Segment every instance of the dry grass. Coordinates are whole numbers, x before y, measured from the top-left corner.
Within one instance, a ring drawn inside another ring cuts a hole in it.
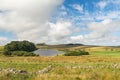
[[[40,56],[41,57],[10,57],[0,56],[0,68],[14,68],[28,71],[29,72],[34,72],[31,76],[30,74],[26,75],[17,75],[11,74],[11,75],[0,73],[0,80],[120,80],[120,52],[120,48],[111,48],[115,50],[112,50],[112,52],[110,47],[109,50],[105,50],[109,48],[107,47],[90,47],[80,46],[82,47],[66,48],[72,50],[76,50],[85,49],[85,50],[90,52],[90,55],[84,56],[68,56],[70,57],[64,56],[44,57]],[[53,69],[50,71],[44,74],[33,74],[36,72],[40,70],[45,68],[46,67],[50,65],[53,65]],[[1,47],[1,52],[3,49],[3,47]]]
[[[120,58],[118,57],[113,57],[107,56],[109,57],[105,56],[96,57],[94,56],[81,56],[77,57],[73,56],[65,57],[67,56],[57,56],[55,57],[0,57],[0,62],[61,62],[74,63],[78,63],[93,62],[120,62]]]

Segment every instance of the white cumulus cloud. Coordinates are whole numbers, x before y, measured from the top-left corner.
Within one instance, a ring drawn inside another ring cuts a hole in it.
[[[83,12],[83,6],[78,4],[74,4],[73,7],[75,9],[79,11],[79,12]]]
[[[107,6],[107,2],[105,1],[101,1],[96,5],[99,6],[101,10],[103,9]]]
[[[50,41],[55,42],[57,41],[58,43],[62,42],[60,43],[64,42],[62,43],[67,42],[67,39],[73,32],[72,28],[73,29],[72,23],[69,21],[60,21],[62,20],[58,21],[55,23],[50,23],[50,28],[48,33],[49,37],[53,40]]]
[[[7,43],[8,42],[10,41],[5,37],[1,37],[0,35],[0,45],[3,45]]]
[[[112,35],[116,32],[120,32],[120,25],[119,27],[120,23],[120,20],[114,20],[116,21],[109,19],[105,19],[107,20],[104,20],[100,22],[93,22],[89,23],[88,28],[90,31],[90,33],[83,35],[81,35],[71,36],[70,41],[71,39],[71,42],[77,43],[75,42],[82,43],[92,44],[90,43],[95,44],[101,44],[99,45],[103,44],[102,45],[106,44],[109,45],[113,45],[113,43],[115,42],[119,43],[118,42],[120,39],[118,36]],[[116,44],[114,44],[114,45],[118,45]]]
[[[48,29],[51,27],[48,25],[51,15],[52,17],[52,14],[56,8],[58,6],[62,4],[63,0],[56,0],[58,1],[54,0],[0,0],[0,10],[3,11],[0,15],[0,30],[8,31],[14,33],[16,36],[18,40],[29,40],[35,42],[39,42],[39,40],[47,35]]]

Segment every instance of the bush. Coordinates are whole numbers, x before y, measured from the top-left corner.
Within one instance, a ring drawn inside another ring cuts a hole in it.
[[[89,53],[84,51],[68,51],[63,55],[66,56],[78,56],[85,55],[89,55]]]
[[[13,56],[39,56],[31,52],[21,51],[14,51],[10,54]]]
[[[7,56],[7,55],[11,55],[11,52],[9,50],[5,49],[4,50],[3,54]]]
[[[4,55],[11,55],[12,52],[17,51],[22,51],[31,52],[36,50],[37,49],[35,45],[34,44],[34,43],[27,41],[12,41],[12,42],[6,45],[5,44],[4,51]],[[27,54],[26,53],[26,55],[27,55]]]

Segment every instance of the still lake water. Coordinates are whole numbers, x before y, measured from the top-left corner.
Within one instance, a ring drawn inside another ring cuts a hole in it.
[[[34,53],[39,55],[42,56],[55,56],[55,55],[64,53],[64,52],[56,50],[46,49],[39,49],[35,51],[34,52]]]

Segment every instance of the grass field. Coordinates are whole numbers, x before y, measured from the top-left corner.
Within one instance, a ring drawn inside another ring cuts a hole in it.
[[[79,47],[75,47],[69,48],[66,49],[75,50],[85,50],[89,52],[90,54],[91,55],[81,56],[68,56],[70,57],[63,56],[45,57],[8,57],[2,56],[3,48],[4,47],[0,47],[1,57],[0,55],[0,80],[120,80],[120,48],[108,47],[88,47],[83,46]],[[1,70],[3,69],[7,69],[10,68],[14,68],[18,70],[25,70],[29,73],[25,74],[17,74],[3,73]],[[47,72],[43,74],[37,73],[38,72],[43,69],[48,67],[48,66],[52,65],[52,69]]]

